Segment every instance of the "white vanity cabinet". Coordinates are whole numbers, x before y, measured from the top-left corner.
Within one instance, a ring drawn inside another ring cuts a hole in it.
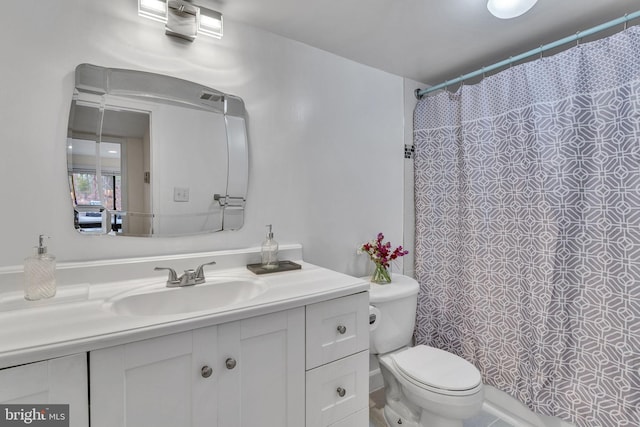
[[[69,404],[69,427],[88,427],[88,415],[87,364],[86,352],[63,357],[7,368],[0,370],[0,403],[7,404]]]
[[[367,291],[306,306],[306,393],[306,427],[368,427],[369,359],[369,299]]]
[[[275,313],[140,341],[90,352],[91,427],[205,427],[368,427],[368,391],[369,357],[368,292],[360,293]]]
[[[169,265],[167,256],[138,258],[116,263],[112,260],[70,263],[57,271],[61,285],[55,298],[34,303],[24,301],[22,289],[0,294],[0,342],[0,403],[70,404],[71,427],[323,427],[368,427],[368,282],[304,262],[301,244],[280,245],[280,254],[301,264],[300,270],[255,276],[245,265],[260,255],[260,248],[206,252],[171,259],[172,268],[187,268],[215,261],[228,267],[207,272],[207,283],[184,289],[167,289],[164,276],[148,273],[158,266]],[[17,282],[22,271],[0,272],[0,284]]]
[[[304,307],[280,312],[98,350],[90,352],[91,427],[191,426],[224,427],[299,427],[304,425],[304,391],[305,387],[304,364]]]

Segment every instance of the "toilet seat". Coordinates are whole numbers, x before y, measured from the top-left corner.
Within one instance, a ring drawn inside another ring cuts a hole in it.
[[[455,396],[464,396],[476,393],[482,385],[480,373],[471,363],[458,356],[436,348],[423,345],[405,349],[390,355],[395,368],[402,378],[418,387],[440,394]]]

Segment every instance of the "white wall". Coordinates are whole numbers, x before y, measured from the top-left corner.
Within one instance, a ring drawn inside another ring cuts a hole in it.
[[[403,239],[405,247],[410,251],[408,255],[403,258],[403,273],[411,277],[415,277],[415,220],[414,175],[414,164],[413,157],[404,159],[404,224]],[[413,114],[417,101],[415,94],[416,89],[424,89],[427,85],[409,79],[405,79],[404,84],[404,109],[405,113],[404,142],[406,146],[414,146],[413,131]]]
[[[222,230],[222,209],[213,199],[214,194],[226,194],[228,148],[224,144],[202,143],[206,141],[225,141],[226,135],[224,115],[169,105],[161,105],[153,111],[151,131],[153,138],[152,165],[153,210],[155,214],[153,231],[163,235],[193,234],[203,230]],[[178,202],[174,200],[174,188],[186,188],[189,192],[189,201]]]
[[[165,36],[162,24],[137,17],[136,0],[24,0],[9,13],[0,14],[0,49],[2,53],[0,114],[0,180],[1,220],[0,267],[20,265],[35,245],[39,232],[52,236],[51,251],[62,261],[98,259],[191,252],[259,245],[264,235],[264,224],[273,223],[276,239],[282,243],[303,243],[305,260],[354,275],[365,274],[368,261],[355,253],[356,246],[381,231],[395,244],[403,243],[403,79],[234,21],[234,16],[225,16],[225,37],[221,40],[203,38],[190,43]],[[244,229],[188,238],[81,237],[73,228],[66,174],[65,138],[75,67],[82,62],[156,72],[187,79],[242,97],[249,115],[250,180]]]

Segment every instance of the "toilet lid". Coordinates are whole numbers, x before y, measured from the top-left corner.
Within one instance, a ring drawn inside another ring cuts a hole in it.
[[[433,388],[449,391],[463,391],[473,389],[481,383],[481,377],[479,372],[472,364],[458,356],[442,350],[424,345],[420,345],[392,355],[392,359],[401,374],[414,382]]]

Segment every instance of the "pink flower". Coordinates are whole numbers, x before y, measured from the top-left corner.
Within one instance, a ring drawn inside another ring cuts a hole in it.
[[[366,253],[370,256],[370,258],[374,263],[383,265],[386,269],[390,267],[390,261],[394,260],[409,253],[409,251],[405,250],[400,246],[392,250],[390,242],[383,243],[384,236],[383,233],[378,233],[377,238],[374,240],[364,243],[359,250]]]

